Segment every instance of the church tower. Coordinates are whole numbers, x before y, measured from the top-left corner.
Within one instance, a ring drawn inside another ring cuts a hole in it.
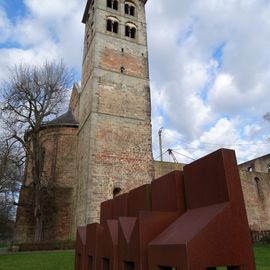
[[[146,31],[145,8],[146,0],[88,0],[83,18],[85,26],[85,33],[82,80],[82,85],[79,103],[79,121],[77,163],[77,180],[75,213],[77,226],[99,221],[99,213],[100,203],[129,190],[151,181],[154,173],[153,166],[151,138],[151,111],[148,64],[147,38]]]

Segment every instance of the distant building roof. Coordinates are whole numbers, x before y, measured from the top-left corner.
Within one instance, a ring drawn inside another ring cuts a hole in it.
[[[44,123],[44,127],[53,126],[67,126],[78,127],[79,125],[78,121],[75,118],[72,112],[71,111],[67,111],[67,112],[53,120],[48,122],[45,125]]]

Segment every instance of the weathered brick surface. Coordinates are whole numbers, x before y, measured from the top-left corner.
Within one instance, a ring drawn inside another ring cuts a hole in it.
[[[138,0],[134,1],[137,8],[137,15],[133,17],[124,15],[124,1],[120,1],[119,10],[115,11],[106,7],[106,1],[99,0],[94,3],[94,14],[91,6],[90,18],[86,24],[85,53],[83,66],[82,87],[79,104],[80,125],[78,135],[78,157],[77,162],[78,180],[76,188],[76,202],[74,207],[77,219],[73,221],[76,226],[98,221],[100,203],[113,197],[113,190],[118,187],[124,192],[149,182],[153,179],[153,165],[151,143],[151,111],[147,54],[146,30],[144,4]],[[115,16],[119,21],[119,33],[117,34],[106,31],[106,16]],[[125,24],[131,21],[137,26],[137,36],[135,40],[125,37]]]
[[[55,188],[50,192],[53,192],[52,199],[46,203],[48,210],[45,211],[45,221],[44,240],[62,240],[72,238],[74,237],[71,233],[73,212],[72,212],[75,172],[76,148],[77,144],[76,141],[77,128],[73,127],[45,127],[40,133],[43,142],[42,145],[44,149],[43,172],[42,184],[46,183],[50,186]],[[20,242],[30,242],[34,240],[34,230],[35,222],[34,218],[33,197],[32,187],[31,160],[29,160],[23,185],[20,193],[19,204],[20,205],[17,210],[15,241]]]

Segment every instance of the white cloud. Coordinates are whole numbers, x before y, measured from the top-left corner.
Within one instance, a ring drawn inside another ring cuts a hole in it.
[[[4,11],[0,8],[0,39],[13,45],[5,48],[0,48],[0,78],[7,76],[7,66],[12,66],[23,62],[39,64],[47,60],[62,60],[69,66],[76,69],[79,74],[81,71],[82,51],[84,26],[80,23],[85,5],[85,0],[68,0],[70,1],[56,0],[53,1],[49,0],[40,1],[32,0],[25,0],[26,16],[17,18],[13,24],[9,21]]]
[[[262,122],[262,117],[270,108],[269,96],[270,74],[270,55],[268,51],[268,46],[270,34],[270,21],[269,17],[270,7],[269,1],[263,0],[249,0],[245,1],[231,0],[226,1],[210,0],[206,5],[204,1],[179,1],[175,0],[167,1],[156,0],[148,2],[148,19],[151,78],[155,86],[152,91],[158,91],[159,100],[153,99],[154,120],[162,115],[165,128],[175,130],[182,135],[181,141],[172,143],[171,148],[180,146],[182,151],[186,151],[186,148],[196,148],[185,153],[197,157],[221,146],[229,145],[236,148],[239,160],[242,160],[267,153],[270,149],[265,139],[269,137],[269,123]],[[214,141],[216,145],[211,145]]]
[[[8,40],[12,32],[11,22],[9,20],[4,10],[3,10],[0,5],[0,44],[6,42],[6,40]]]
[[[172,0],[149,0],[147,4],[148,36],[150,62],[153,134],[153,145],[154,153],[158,153],[158,139],[157,132],[160,127],[164,127],[163,139],[165,148],[177,148],[179,152],[190,157],[197,158],[223,145],[228,145],[236,148],[239,161],[269,152],[270,148],[266,141],[270,133],[270,123],[262,121],[262,115],[269,111],[270,57],[268,46],[270,34],[270,4],[268,0],[212,0],[206,1]],[[0,49],[0,79],[6,76],[7,66],[22,62],[33,63],[41,63],[45,60],[63,59],[68,65],[80,72],[81,68],[83,36],[84,26],[80,23],[86,2],[85,0],[24,0],[26,8],[26,15],[11,22],[4,11],[0,6],[0,43],[8,42],[15,45]],[[191,160],[178,154],[178,158],[187,161]]]

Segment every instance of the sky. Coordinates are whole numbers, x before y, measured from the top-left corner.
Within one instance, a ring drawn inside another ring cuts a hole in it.
[[[234,149],[239,163],[270,153],[270,123],[262,118],[270,109],[270,0],[148,0],[146,7],[152,106],[153,152],[154,158],[159,158],[158,131],[162,127],[163,152],[172,148],[178,162],[188,163],[220,148]],[[76,80],[80,82],[83,44],[84,26],[81,22],[86,0],[0,0],[0,81],[7,77],[9,67],[19,63],[41,64],[45,61],[62,60],[76,72]],[[164,160],[173,160],[166,152]]]

